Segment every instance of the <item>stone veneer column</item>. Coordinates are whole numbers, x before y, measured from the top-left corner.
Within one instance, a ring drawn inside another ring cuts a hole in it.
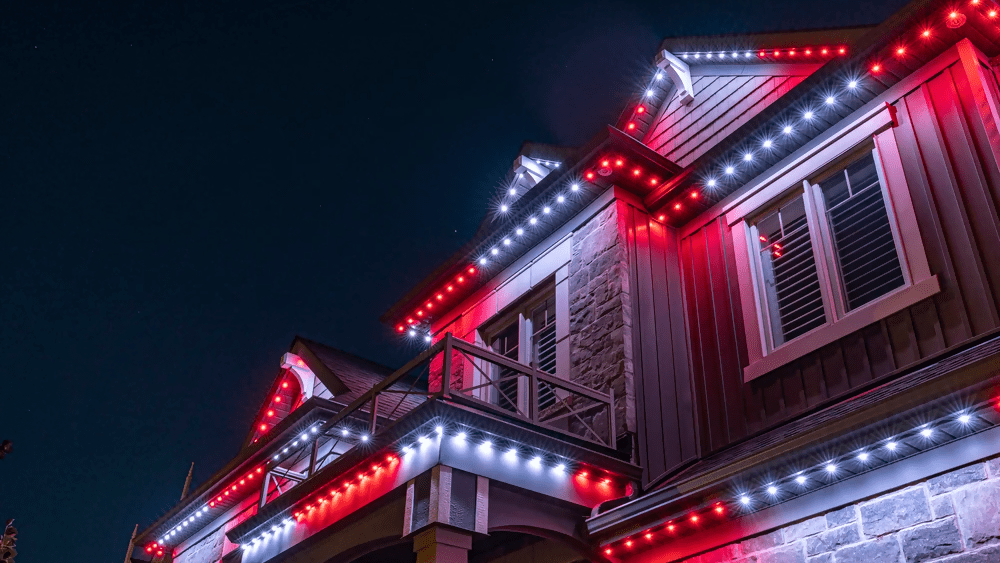
[[[616,399],[616,429],[619,433],[636,431],[635,399],[632,342],[632,317],[629,280],[629,271],[625,217],[628,208],[625,203],[615,200],[573,234],[569,279],[570,343],[571,347],[570,376],[573,381],[600,391],[613,388]],[[592,421],[601,432],[607,424],[599,414]]]

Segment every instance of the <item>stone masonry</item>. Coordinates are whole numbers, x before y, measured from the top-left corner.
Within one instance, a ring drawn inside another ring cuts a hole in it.
[[[976,463],[881,496],[814,517],[771,532],[728,545],[685,561],[691,563],[1000,563],[1000,457],[984,462]]]
[[[616,201],[604,209],[573,234],[569,272],[570,354],[570,376],[573,381],[599,391],[613,389],[616,399],[615,412],[617,433],[635,432],[635,405],[631,338],[632,325],[626,231],[622,202]],[[607,425],[602,416],[595,416],[593,422],[599,428]]]

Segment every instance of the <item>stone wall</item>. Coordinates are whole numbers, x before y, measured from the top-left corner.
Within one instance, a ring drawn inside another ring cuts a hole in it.
[[[788,526],[773,532],[742,541],[687,560],[687,563],[1000,563],[1000,457],[986,462],[976,463],[914,485]]]
[[[569,273],[570,353],[570,376],[572,380],[595,390],[606,391],[609,387],[613,389],[616,397],[616,428],[619,433],[636,431],[635,405],[632,356],[632,324],[626,232],[622,202],[614,201],[573,234]],[[606,425],[598,417],[593,422],[600,426]]]

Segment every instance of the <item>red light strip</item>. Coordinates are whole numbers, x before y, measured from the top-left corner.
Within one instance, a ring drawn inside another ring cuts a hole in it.
[[[687,60],[693,60],[719,62],[744,62],[757,61],[762,59],[799,58],[828,58],[836,56],[843,56],[847,54],[847,47],[842,45],[826,46],[815,46],[786,47],[774,48],[763,48],[755,50],[738,50],[692,51],[676,53],[681,58]]]

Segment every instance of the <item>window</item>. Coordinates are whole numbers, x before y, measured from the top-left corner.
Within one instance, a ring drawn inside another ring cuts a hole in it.
[[[554,290],[548,288],[539,295],[529,298],[525,304],[516,307],[483,332],[486,336],[485,341],[492,351],[523,364],[551,374],[556,375],[556,307]],[[489,401],[506,410],[513,412],[526,410],[527,394],[525,377],[519,377],[517,371],[503,366],[492,365],[490,377],[498,383],[490,388]],[[555,403],[556,397],[553,388],[545,382],[539,382],[538,407],[544,409]]]
[[[725,209],[725,222],[730,225],[749,360],[743,372],[747,382],[928,298],[942,290],[937,277],[931,273],[897,143],[893,107],[885,104],[872,107],[857,119],[768,174],[761,175]]]
[[[776,207],[759,216],[751,226],[751,233],[757,244],[757,268],[770,348],[777,348],[905,285],[905,278],[898,250],[899,245],[885,201],[884,185],[880,179],[873,149],[869,147],[836,164],[813,180],[803,181],[803,188],[794,192]]]

